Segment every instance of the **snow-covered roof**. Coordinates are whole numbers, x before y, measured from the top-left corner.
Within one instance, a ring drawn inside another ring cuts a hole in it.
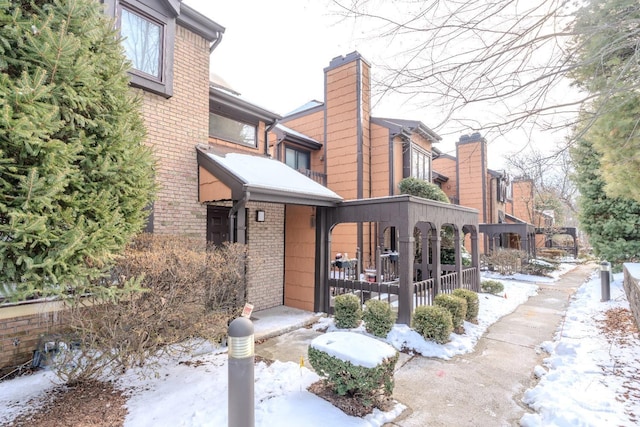
[[[316,206],[334,206],[344,199],[339,195],[281,162],[267,157],[236,153],[217,153],[207,147],[197,146],[198,163],[231,189],[234,197],[239,199],[248,193],[248,200]]]

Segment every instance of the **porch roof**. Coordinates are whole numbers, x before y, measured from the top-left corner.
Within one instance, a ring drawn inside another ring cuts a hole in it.
[[[198,164],[212,174],[231,190],[233,199],[239,200],[244,198],[245,200],[315,206],[335,206],[344,199],[339,195],[281,162],[267,157],[236,153],[218,153],[205,146],[196,146]]]

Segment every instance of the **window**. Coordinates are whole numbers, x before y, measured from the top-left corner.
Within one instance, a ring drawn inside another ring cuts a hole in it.
[[[309,152],[301,151],[288,147],[285,150],[285,163],[289,166],[297,170],[299,169],[303,169],[310,170],[310,156]]]
[[[116,18],[126,56],[132,62],[132,67],[129,71],[131,85],[167,98],[173,96],[173,65],[176,24],[176,14],[168,9],[164,1],[160,0],[103,0],[108,15]]]
[[[162,80],[162,28],[161,24],[125,8],[122,8],[120,19],[120,30],[126,55],[133,64],[133,68],[158,80]]]
[[[257,126],[225,117],[214,113],[209,113],[209,135],[218,138],[233,142],[250,146],[257,147]]]
[[[415,146],[411,145],[411,176],[415,178],[422,179],[426,181],[431,181],[431,157],[430,153],[420,150]]]

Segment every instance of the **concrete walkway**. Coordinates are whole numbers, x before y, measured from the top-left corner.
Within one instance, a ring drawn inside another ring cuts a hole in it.
[[[552,340],[562,321],[571,296],[581,286],[594,270],[594,265],[581,265],[552,284],[540,284],[538,295],[531,297],[511,314],[503,317],[491,326],[477,344],[473,353],[453,358],[448,361],[415,356],[395,372],[394,398],[407,406],[407,410],[394,422],[386,426],[418,427],[429,426],[518,426],[520,418],[529,410],[521,401],[523,393],[537,383],[532,376],[533,369],[546,356],[536,347],[544,341]]]
[[[552,284],[540,283],[538,295],[531,297],[512,313],[500,319],[492,325],[478,342],[473,353],[445,360],[402,354],[397,366],[395,377],[394,398],[408,407],[399,418],[385,426],[413,427],[434,426],[518,426],[520,418],[529,410],[521,401],[523,393],[537,383],[532,374],[534,367],[542,362],[545,355],[538,350],[538,345],[547,340],[552,340],[562,321],[571,296],[585,281],[595,269],[595,265],[581,265]],[[281,335],[267,334],[266,339],[256,345],[256,354],[263,357],[283,361],[299,362],[301,355],[305,360],[305,366],[309,367],[306,353],[309,342],[321,333],[302,327]],[[274,312],[257,312],[256,317],[264,319],[255,321],[257,339],[261,321],[267,326],[269,316],[280,316],[279,308]],[[299,325],[313,323],[315,314],[295,311],[295,323]]]

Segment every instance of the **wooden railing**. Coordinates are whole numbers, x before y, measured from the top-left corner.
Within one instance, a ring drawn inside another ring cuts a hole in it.
[[[462,279],[460,285],[460,287],[474,291],[478,293],[480,289],[480,285],[478,281],[477,267],[471,267],[462,270]]]

